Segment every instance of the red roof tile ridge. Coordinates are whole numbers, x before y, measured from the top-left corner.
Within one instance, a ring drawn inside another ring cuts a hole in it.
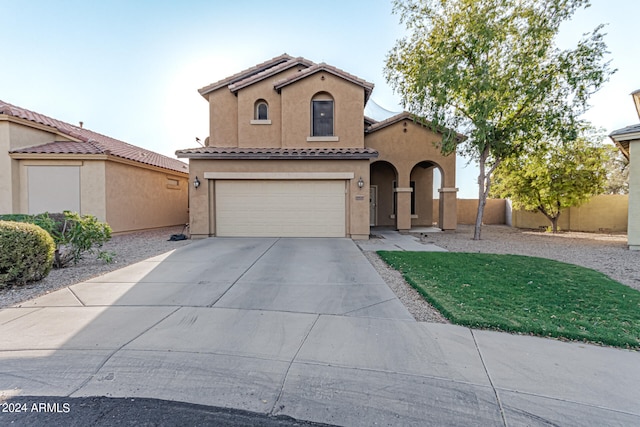
[[[194,148],[178,150],[178,152],[187,153],[268,153],[276,153],[286,155],[293,153],[366,153],[376,151],[368,147],[196,147]]]
[[[406,111],[404,111],[381,121],[373,124],[364,130],[367,133],[371,133],[406,119],[410,120],[417,124],[431,129],[440,133],[445,133],[442,131],[455,132],[457,140],[461,142],[468,138],[462,134],[443,127],[436,129],[432,122],[428,120]]]
[[[244,79],[262,71],[292,59],[293,57],[285,53],[241,71],[230,76],[210,84],[199,89],[198,92],[203,96],[215,90]]]
[[[50,117],[27,109],[10,104],[0,100],[0,102],[2,113],[33,122],[54,128],[64,134],[73,138],[80,139],[84,141],[85,139],[79,136],[76,130],[81,128],[72,125]]]
[[[229,85],[229,89],[234,92],[278,73],[284,71],[297,65],[303,65],[308,68],[316,64],[302,57],[296,57],[298,58],[293,58],[287,61],[266,69],[258,73],[238,81]]]
[[[19,107],[0,101],[0,110],[2,114],[7,114],[47,126],[54,128],[62,134],[73,139],[77,139],[83,142],[90,144],[102,153],[162,168],[183,172],[187,171],[187,165],[183,162],[137,146],[101,134],[82,127],[77,126]],[[150,157],[152,160],[145,159],[142,157]]]
[[[338,68],[322,62],[322,63],[315,64],[299,72],[274,83],[274,89],[279,90],[284,87],[317,72],[326,71],[337,76],[365,88],[365,103],[373,90],[374,84]]]

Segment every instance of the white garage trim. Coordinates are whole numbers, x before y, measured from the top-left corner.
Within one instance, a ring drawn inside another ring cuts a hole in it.
[[[204,179],[227,180],[341,180],[354,179],[356,175],[352,172],[204,172]]]
[[[251,237],[346,237],[346,180],[291,180],[215,180],[215,231],[216,236]]]

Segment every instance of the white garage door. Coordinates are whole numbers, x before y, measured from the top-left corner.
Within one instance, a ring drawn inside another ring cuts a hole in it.
[[[215,205],[216,235],[222,236],[291,237],[345,237],[345,181],[339,180],[324,181],[312,180],[249,180],[227,181],[222,180],[215,183]]]

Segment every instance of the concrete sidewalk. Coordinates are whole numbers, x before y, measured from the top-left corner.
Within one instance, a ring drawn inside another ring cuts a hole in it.
[[[333,424],[359,426],[382,425],[640,425],[640,353],[616,349],[470,329],[456,326],[415,322],[350,239],[240,239],[210,238],[11,308],[0,311],[0,394],[5,398],[12,396],[97,396],[154,398],[233,408]]]
[[[364,251],[406,251],[429,252],[445,252],[447,250],[430,243],[423,243],[413,234],[401,234],[397,231],[390,229],[378,228],[373,231],[375,238],[364,240],[356,241],[356,244]],[[433,233],[438,233],[442,231],[432,227],[428,228],[411,229],[412,233],[428,232]]]

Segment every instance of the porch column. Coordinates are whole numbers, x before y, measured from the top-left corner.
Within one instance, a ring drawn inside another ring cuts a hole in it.
[[[396,227],[398,231],[409,231],[411,228],[411,194],[413,190],[411,187],[398,187],[394,189],[396,200]]]
[[[640,250],[640,140],[633,140],[629,142],[629,186],[628,213],[628,245],[630,250]]]
[[[439,191],[440,195],[439,206],[439,212],[438,227],[443,230],[455,230],[457,226],[457,196],[458,188],[440,188]]]

